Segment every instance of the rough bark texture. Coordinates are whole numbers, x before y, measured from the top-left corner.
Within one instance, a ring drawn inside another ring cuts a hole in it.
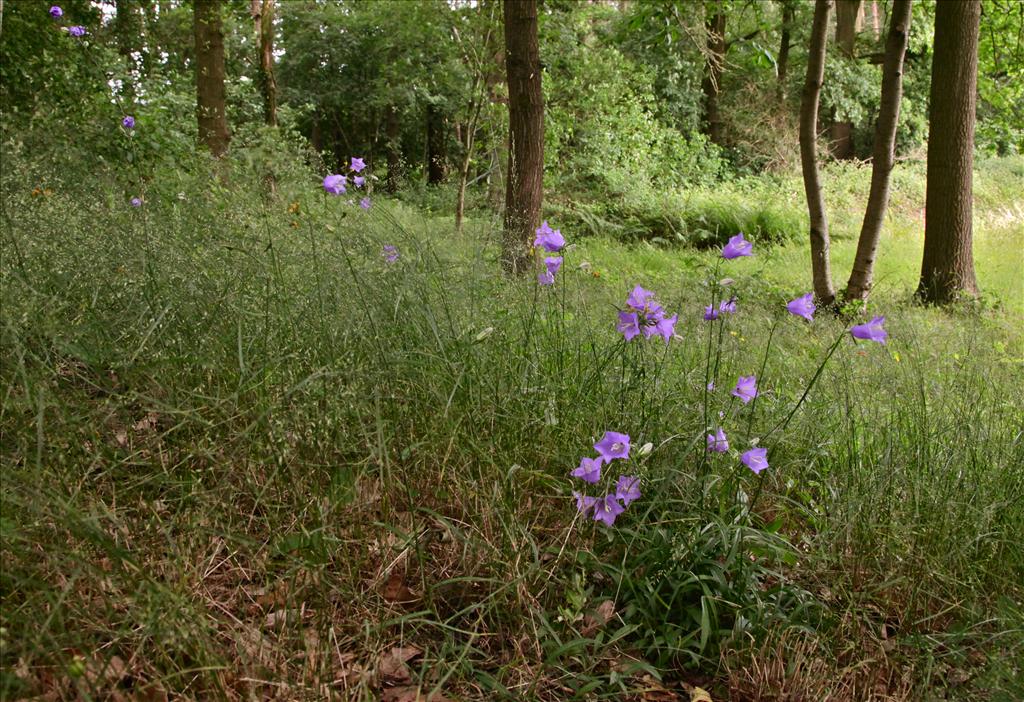
[[[225,98],[225,72],[224,49],[221,16],[221,0],[194,0],[194,30],[196,61],[197,113],[199,137],[215,156],[220,157],[226,152],[230,137],[227,129]]]
[[[786,83],[788,75],[788,68],[791,39],[791,31],[794,19],[794,0],[783,0],[782,7],[782,17],[780,47],[777,62],[777,94],[780,101],[784,100],[786,96]]]
[[[840,52],[848,59],[854,58],[857,19],[860,8],[860,0],[836,0],[836,42]],[[850,159],[854,158],[853,137],[853,123],[844,121],[837,121],[832,123],[831,132],[832,152],[835,157],[841,159]]]
[[[446,146],[447,140],[446,127],[447,121],[442,111],[434,105],[427,105],[427,139],[428,183],[434,185],[442,183],[447,175],[447,151]]]
[[[726,17],[719,1],[714,0],[705,7],[708,14],[706,19],[707,49],[702,88],[704,99],[704,113],[703,126],[704,132],[714,144],[723,144],[722,122],[719,110],[718,99],[720,91],[720,81],[723,68],[726,48],[725,35]]]
[[[880,235],[889,199],[890,176],[894,163],[896,134],[902,94],[903,63],[908,41],[912,10],[912,0],[894,0],[888,36],[886,42],[879,115],[876,125],[872,161],[872,173],[869,197],[860,233],[856,255],[846,291],[846,299],[865,300],[869,295],[873,280],[873,269]]]
[[[831,278],[828,223],[825,211],[816,158],[817,120],[819,101],[823,79],[829,16],[833,0],[816,0],[809,50],[807,71],[801,102],[799,136],[803,177],[810,221],[810,239],[813,288],[817,300],[823,305],[833,305],[835,293]]]
[[[505,0],[504,7],[505,58],[509,108],[509,141],[505,215],[502,254],[502,267],[510,273],[523,274],[532,269],[530,249],[534,232],[538,225],[543,194],[543,170],[544,114],[538,41],[537,0]]]
[[[258,84],[263,95],[264,105],[264,117],[266,124],[277,127],[277,86],[274,72],[273,51],[273,23],[275,7],[275,0],[251,0],[250,11],[255,27],[255,36],[258,55]]]
[[[979,26],[981,3],[943,0],[936,5],[932,76],[930,94],[930,127],[928,144],[925,243],[918,295],[926,301],[940,303],[949,302],[962,295],[975,295],[977,291],[972,252],[972,178]]]

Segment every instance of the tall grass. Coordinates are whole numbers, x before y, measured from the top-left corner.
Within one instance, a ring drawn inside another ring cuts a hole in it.
[[[758,258],[729,264],[741,307],[722,334],[719,385],[710,406],[731,418],[733,451],[702,470],[707,325],[699,318],[714,268],[713,254],[671,254],[596,241],[570,248],[554,289],[498,276],[496,231],[480,219],[457,237],[449,223],[379,198],[367,213],[323,194],[299,164],[279,170],[275,197],[262,193],[260,159],[239,159],[211,181],[202,161],[149,184],[144,208],[131,210],[118,172],[77,173],[8,149],[3,175],[2,346],[2,695],[101,695],[376,699],[388,685],[413,685],[471,699],[610,699],[682,680],[748,692],[769,679],[756,662],[799,654],[804,665],[780,673],[787,689],[822,699],[914,698],[925,690],[1018,695],[1024,624],[1024,468],[1020,373],[1001,329],[980,312],[953,315],[889,303],[889,347],[843,343],[776,446],[754,514],[747,514],[758,483],[736,456],[787,417],[845,320],[821,316],[812,326],[779,317],[785,299],[805,291],[770,282]],[[635,463],[645,495],[609,530],[577,517],[567,473],[607,428],[654,447]],[[625,345],[614,330],[615,308],[635,282],[655,289],[670,312],[679,311],[678,340]],[[724,393],[737,376],[762,370],[757,410],[731,405]],[[400,259],[389,266],[380,254],[385,243],[399,247]],[[775,324],[771,354],[763,345]]]

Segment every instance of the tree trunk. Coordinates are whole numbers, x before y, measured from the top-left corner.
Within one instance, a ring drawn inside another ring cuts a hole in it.
[[[447,150],[446,118],[438,106],[428,105],[427,110],[427,139],[428,183],[432,185],[440,184],[445,180],[447,173]]]
[[[948,303],[963,294],[974,296],[977,292],[972,253],[972,179],[979,26],[982,3],[945,0],[936,3],[933,61],[929,106],[930,128],[928,141],[924,252],[918,294],[925,302]]]
[[[876,125],[872,161],[872,173],[870,191],[851,274],[847,286],[845,297],[851,300],[867,300],[873,282],[873,268],[879,239],[889,199],[890,174],[894,164],[896,135],[902,92],[903,63],[908,41],[912,10],[912,0],[894,0],[884,59],[879,116]]]
[[[484,76],[480,75],[474,83],[471,102],[469,107],[470,115],[468,122],[465,127],[462,141],[463,155],[460,168],[457,195],[455,218],[456,231],[461,231],[464,217],[465,197],[471,163],[478,120],[484,99],[484,94],[477,94],[484,86]]]
[[[857,19],[861,0],[836,0],[836,40],[840,53],[850,61],[854,58]],[[834,156],[840,159],[850,159],[854,158],[853,138],[853,123],[845,121],[833,121],[831,128],[831,149]]]
[[[230,139],[226,119],[224,49],[221,16],[221,0],[194,0],[194,28],[196,63],[197,109],[198,130],[200,139],[216,157],[222,156],[226,151]]]
[[[726,47],[725,36],[726,16],[719,0],[715,0],[713,9],[709,3],[704,11],[708,14],[706,19],[707,49],[702,88],[704,99],[704,118],[703,123],[704,133],[717,145],[723,144],[722,125],[718,102],[721,75],[723,70]]]
[[[506,49],[506,77],[508,85],[509,119],[509,141],[506,194],[506,207],[503,238],[502,263],[504,270],[514,274],[524,274],[532,268],[530,250],[533,232],[538,227],[543,193],[544,116],[538,38],[537,0],[504,0],[504,26]]]
[[[831,278],[828,223],[825,211],[816,158],[817,118],[820,95],[823,79],[829,16],[833,0],[816,0],[809,49],[807,73],[801,101],[799,136],[803,177],[809,213],[811,258],[814,294],[820,304],[827,306],[834,304],[835,293]]]
[[[394,194],[398,191],[401,173],[400,128],[400,124],[397,112],[392,105],[386,109],[385,118],[385,128],[387,171],[385,183],[385,188],[388,193]]]
[[[255,27],[255,38],[258,55],[257,68],[259,86],[263,95],[264,105],[264,118],[267,125],[277,127],[277,87],[274,73],[273,50],[273,24],[275,5],[275,0],[251,0],[250,11]]]
[[[791,36],[791,30],[794,19],[794,7],[793,0],[782,0],[782,18],[780,46],[777,63],[777,96],[780,102],[785,101]]]

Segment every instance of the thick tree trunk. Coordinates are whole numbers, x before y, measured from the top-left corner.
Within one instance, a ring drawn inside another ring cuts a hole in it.
[[[801,102],[799,136],[803,177],[810,221],[810,240],[813,288],[816,297],[820,304],[827,306],[834,303],[835,293],[831,278],[828,224],[820,182],[816,158],[817,120],[819,101],[823,79],[829,16],[833,0],[816,0],[809,50],[807,72]]]
[[[258,54],[258,83],[263,95],[264,105],[264,117],[266,124],[277,127],[277,85],[274,73],[273,50],[273,24],[275,5],[275,0],[251,0],[250,11],[255,27],[255,37]]]
[[[505,216],[502,255],[503,269],[514,274],[523,274],[532,269],[530,250],[533,234],[538,225],[543,194],[543,178],[544,116],[538,38],[537,0],[504,0],[504,26],[506,49],[506,77],[508,85],[509,119],[509,141]]]
[[[220,157],[225,153],[230,139],[226,119],[224,49],[221,16],[221,0],[194,0],[194,32],[196,61],[197,115],[199,138],[215,156]]]
[[[447,140],[445,115],[439,108],[433,105],[427,105],[427,139],[428,183],[434,185],[442,183],[447,175],[447,150],[446,146]]]
[[[712,4],[706,5],[706,14],[707,50],[702,87],[704,99],[704,109],[703,130],[713,143],[720,145],[723,143],[722,122],[718,102],[721,76],[724,66],[726,47],[725,34],[726,16],[719,0],[712,0]]]
[[[397,111],[390,105],[386,110],[385,119],[385,133],[386,143],[385,147],[387,163],[387,173],[385,183],[385,190],[392,195],[398,191],[401,173],[400,128],[400,124]]]
[[[908,41],[912,10],[912,0],[894,0],[888,36],[886,42],[879,115],[876,123],[872,161],[872,173],[870,191],[855,258],[846,291],[846,299],[865,300],[869,295],[873,281],[873,269],[880,235],[889,199],[890,174],[894,164],[896,135],[902,92],[903,63]]]
[[[964,294],[972,296],[977,293],[972,251],[972,179],[979,26],[982,3],[942,0],[936,4],[932,73],[929,105],[930,121],[927,160],[927,181],[924,252],[918,294],[924,301],[940,303],[949,302]]]
[[[861,0],[836,0],[836,42],[841,54],[848,59],[853,59],[855,50],[856,26]],[[834,121],[831,127],[832,154],[838,159],[850,159],[854,158],[853,137],[853,123],[845,121]]]
[[[786,83],[788,75],[788,68],[791,39],[791,31],[794,19],[794,0],[782,0],[782,17],[780,47],[777,62],[777,95],[780,102],[786,98]]]

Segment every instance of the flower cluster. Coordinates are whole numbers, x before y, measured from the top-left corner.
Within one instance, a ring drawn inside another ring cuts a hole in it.
[[[616,330],[623,334],[626,341],[630,341],[642,333],[646,339],[656,334],[660,334],[667,344],[675,334],[675,326],[678,319],[678,315],[667,317],[664,309],[655,299],[653,292],[636,285],[626,300],[627,308],[619,311]]]
[[[541,248],[549,253],[556,253],[564,247],[566,242],[560,230],[552,229],[546,220],[535,231],[534,247]],[[558,272],[563,262],[563,256],[549,256],[544,259],[545,270],[538,274],[538,284],[543,285],[552,285],[555,281],[555,276]]]
[[[638,476],[620,475],[617,479],[614,491],[599,497],[585,495],[577,491],[572,492],[579,511],[608,526],[612,526],[617,518],[629,504],[641,497]],[[597,484],[601,479],[602,468],[617,459],[628,459],[630,451],[630,437],[626,434],[607,430],[604,435],[594,446],[599,455],[595,458],[583,457],[578,468],[572,471],[570,475],[591,484]]]
[[[87,33],[85,27],[78,25],[73,25],[75,26],[64,27],[63,30],[73,37],[82,37]],[[54,5],[49,8],[48,13],[54,20],[59,20],[63,17],[64,13],[60,6]]]
[[[349,185],[349,175],[341,174],[330,174],[323,179],[323,188],[328,194],[339,196],[346,193]],[[365,169],[365,163],[362,158],[352,157],[349,168],[351,174],[351,185],[355,188],[363,188],[366,180],[360,173]],[[363,197],[358,204],[364,210],[370,209],[371,201],[369,197]]]
[[[722,300],[716,310],[713,305],[705,306],[703,318],[706,321],[712,321],[718,319],[720,314],[732,314],[736,312],[737,308],[737,299],[734,295],[727,300]]]

